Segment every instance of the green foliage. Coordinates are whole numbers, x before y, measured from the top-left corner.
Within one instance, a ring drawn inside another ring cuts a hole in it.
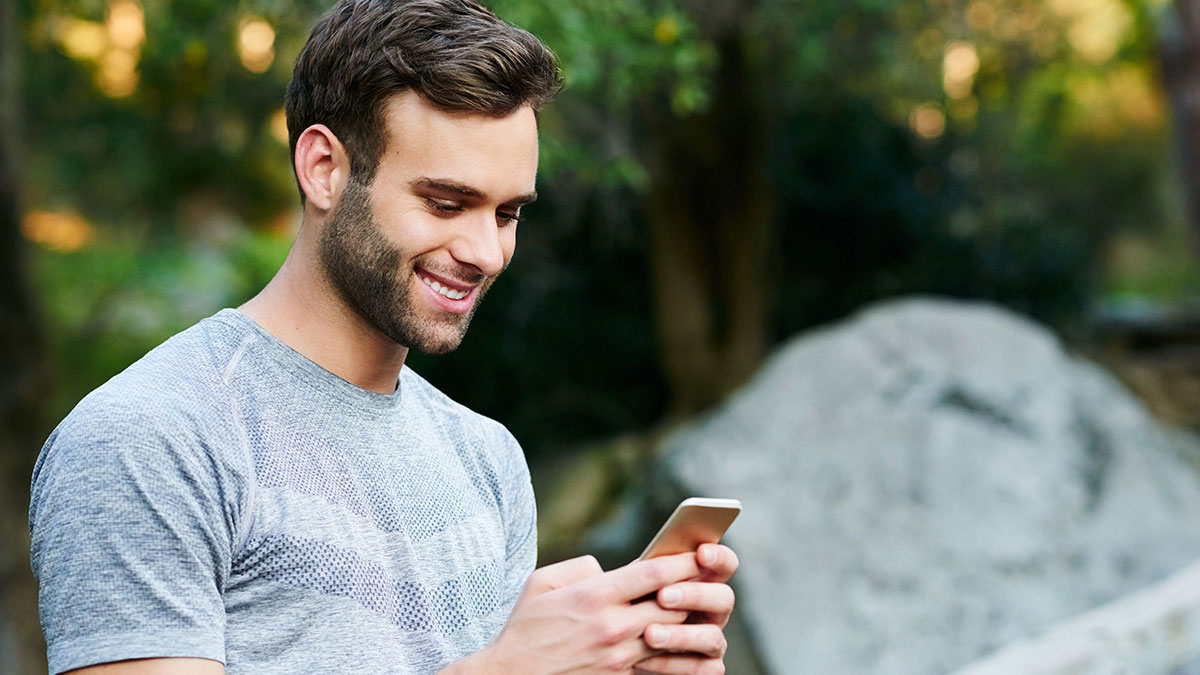
[[[286,236],[235,229],[221,242],[186,241],[170,234],[146,238],[103,239],[93,245],[70,253],[40,251],[33,262],[35,284],[50,328],[48,334],[59,378],[47,415],[59,420],[90,390],[137,359],[166,338],[222,307],[239,305],[264,286],[284,258],[291,241]]]
[[[555,104],[543,112],[542,127],[544,132],[542,168],[544,177],[565,173],[588,185],[600,187],[634,186],[645,189],[648,178],[634,141],[637,107],[665,100],[677,116],[685,116],[705,108],[715,53],[710,43],[702,37],[690,17],[669,1],[607,0],[578,4],[539,0],[502,0],[488,4],[503,18],[538,35],[559,57],[567,87]]]
[[[1153,33],[1149,7],[1142,3],[1042,3],[999,0],[943,3],[867,2],[827,14],[815,10],[806,21],[819,23],[789,66],[792,77],[809,85],[792,90],[793,102],[778,129],[776,158],[782,216],[780,335],[844,314],[867,301],[901,293],[924,292],[993,299],[1065,328],[1076,325],[1101,288],[1107,243],[1119,232],[1153,230],[1173,218],[1162,187],[1170,182],[1163,97],[1153,83]],[[953,44],[965,45],[978,62],[970,81],[955,96],[942,76]],[[942,127],[923,139],[916,116],[924,108]],[[1103,13],[1124,28],[1107,32],[1088,22]],[[855,36],[839,55],[831,35]],[[1055,7],[1079,10],[1078,14],[1060,13]]]
[[[297,199],[284,144],[270,135],[271,118],[282,108],[283,90],[290,77],[290,63],[324,3],[162,1],[145,3],[144,41],[137,50],[137,86],[128,96],[106,96],[98,85],[107,54],[93,58],[68,56],[69,23],[86,20],[103,32],[106,15],[104,2],[25,2],[26,72],[24,95],[31,146],[30,202],[44,208],[76,207],[103,227],[123,231],[148,228],[167,231],[202,226],[207,213],[194,213],[197,202],[216,203],[250,227],[263,227]],[[271,22],[280,36],[275,45],[277,55],[266,73],[250,73],[239,60],[237,42],[241,20],[259,15]]]
[[[542,199],[529,213],[514,266],[491,294],[459,353],[436,359],[415,356],[409,361],[462,402],[506,422],[534,453],[581,438],[651,425],[667,406],[651,329],[645,229],[651,166],[662,143],[646,120],[674,119],[681,125],[722,107],[768,128],[774,223],[773,257],[774,335],[778,339],[882,297],[917,291],[994,299],[1065,327],[1075,321],[1103,288],[1105,251],[1113,237],[1149,233],[1171,219],[1165,105],[1153,77],[1157,3],[1140,0],[818,0],[765,0],[735,4],[625,0],[567,3],[545,0],[495,0],[497,13],[541,36],[560,56],[569,87],[542,115]],[[64,377],[57,403],[60,409],[171,333],[259,289],[282,258],[288,242],[271,232],[295,221],[296,195],[285,144],[272,132],[295,55],[327,2],[266,0],[144,0],[145,39],[137,48],[137,86],[127,96],[107,96],[99,85],[103,58],[71,56],[63,36],[70,19],[103,23],[108,0],[19,0],[23,16],[28,204],[38,210],[77,210],[98,230],[94,243],[71,253],[39,252],[37,281]],[[275,29],[274,58],[266,72],[251,73],[238,57],[238,32],[249,17],[261,17]],[[721,54],[737,56],[750,85],[744,101],[713,99]],[[945,70],[957,58],[958,76]]]

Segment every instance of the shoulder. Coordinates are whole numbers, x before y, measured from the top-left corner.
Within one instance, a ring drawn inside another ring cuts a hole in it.
[[[181,418],[207,415],[220,406],[223,372],[238,350],[239,337],[246,332],[222,320],[219,314],[201,321],[168,339],[85,397],[64,421],[64,428],[100,423],[122,427],[132,424],[139,427],[156,421],[179,422]]]
[[[221,321],[219,315],[204,320],[167,340],[84,398],[55,429],[44,446],[35,471],[34,482],[42,471],[55,464],[103,464],[110,461],[161,462],[169,456],[177,461],[192,455],[192,460],[211,465],[217,458],[206,456],[207,439],[222,437],[229,422],[228,399],[223,390],[222,372],[238,349],[235,327]]]
[[[248,521],[249,473],[240,453],[226,451],[240,442],[230,430],[227,398],[222,395],[222,364],[232,351],[219,334],[227,328],[208,318],[165,342],[90,394],[59,424],[43,447],[33,471],[29,504],[30,564],[39,582],[39,605],[52,668],[57,672],[83,665],[138,656],[137,650],[185,649],[187,655],[222,658],[224,610],[219,592],[228,581],[233,553]]]

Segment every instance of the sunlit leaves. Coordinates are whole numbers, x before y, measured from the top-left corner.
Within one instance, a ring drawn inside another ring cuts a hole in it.
[[[551,174],[567,170],[591,184],[643,186],[647,177],[634,144],[633,124],[638,106],[665,105],[681,117],[703,110],[708,102],[711,73],[716,64],[713,47],[701,36],[690,16],[669,2],[645,2],[638,0],[605,0],[583,3],[563,3],[550,0],[504,0],[489,4],[504,19],[526,28],[544,40],[558,54],[567,85],[558,102],[544,113],[543,129],[558,137],[543,145],[543,172]]]
[[[132,94],[138,83],[137,66],[145,36],[143,9],[135,0],[109,0],[103,21],[93,21],[67,13],[57,13],[47,17],[55,40],[63,53],[90,66],[97,88],[108,97],[119,98]]]

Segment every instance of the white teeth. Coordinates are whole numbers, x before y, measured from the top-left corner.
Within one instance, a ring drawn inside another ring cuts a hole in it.
[[[420,277],[424,283],[443,296],[456,300],[464,298],[468,293],[468,291],[457,291],[442,285],[438,282],[422,277]]]

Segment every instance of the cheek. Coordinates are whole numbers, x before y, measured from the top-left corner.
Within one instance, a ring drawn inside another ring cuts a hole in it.
[[[512,258],[514,254],[516,245],[516,226],[512,225],[507,227],[501,237],[501,245],[504,255],[506,265]]]
[[[436,246],[440,237],[444,236],[445,225],[419,207],[380,212],[377,222],[383,234],[393,246],[408,252],[420,252]]]

